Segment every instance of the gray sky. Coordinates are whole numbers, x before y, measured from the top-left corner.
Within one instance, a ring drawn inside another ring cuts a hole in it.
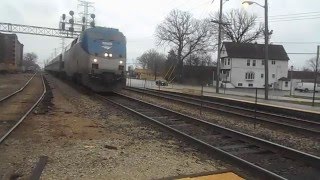
[[[167,53],[168,48],[164,47],[155,47],[154,34],[156,26],[163,21],[166,15],[173,9],[177,9],[189,11],[197,18],[206,18],[212,13],[218,10],[219,4],[218,0],[215,0],[212,4],[212,0],[111,0],[90,0],[95,3],[96,25],[117,28],[124,33],[127,38],[127,52],[128,64],[132,63],[135,58],[150,48],[154,48],[163,53]],[[269,27],[273,32],[271,42],[320,42],[320,9],[319,11],[320,4],[320,0],[269,0],[269,12],[270,20]],[[77,6],[78,0],[2,0],[0,8],[0,22],[4,22],[57,28],[60,16],[64,13],[68,14],[71,9],[78,13]],[[51,56],[55,48],[61,47],[59,38],[17,34],[19,39],[25,46],[24,52],[34,52],[38,54],[41,61],[47,59]],[[288,53],[293,53],[316,52],[316,48],[317,44],[300,44],[278,43],[276,44],[283,44]],[[305,65],[305,61],[315,55],[289,55],[291,60],[289,64],[294,64],[295,67],[301,68]],[[224,12],[234,8],[244,8],[241,4],[242,0],[230,0],[224,4]],[[264,9],[254,5],[249,7],[245,8],[248,12],[255,13],[263,20],[264,14]],[[255,1],[263,4],[264,0],[257,0]],[[301,14],[299,15],[283,16],[289,14]],[[294,21],[291,19],[305,19]],[[283,21],[290,19],[289,21]]]

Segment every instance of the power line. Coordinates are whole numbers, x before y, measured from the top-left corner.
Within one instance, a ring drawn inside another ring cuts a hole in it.
[[[320,15],[319,17],[308,18],[304,18],[292,19],[276,20],[271,20],[268,22],[281,22],[294,21],[305,20],[320,19]]]
[[[319,17],[320,15],[320,14],[317,14],[313,15],[306,15],[298,16],[284,17],[270,18],[270,20],[275,20],[288,19],[295,18],[293,19],[300,18],[304,18],[315,17]]]
[[[320,42],[289,42],[283,41],[281,42],[271,42],[273,43],[286,44],[320,44]]]
[[[206,4],[210,3],[212,1],[210,0],[199,4],[197,4],[199,5],[188,9],[188,11],[192,11],[201,7]],[[208,7],[207,5],[206,7]]]
[[[280,22],[291,21],[304,20],[315,19],[319,19],[320,17],[320,12],[318,11],[317,12],[313,12],[297,13],[291,14],[273,15],[268,17],[270,17],[269,22]],[[261,19],[265,17],[258,17],[258,21],[262,22],[261,21]]]
[[[316,11],[318,12],[310,12],[300,13],[288,14],[276,15],[272,15],[268,16],[271,18],[274,17],[289,16],[305,15],[308,14],[319,14],[320,12],[320,11]],[[263,17],[258,17],[261,18],[265,18]]]
[[[313,17],[307,18],[309,17],[303,18],[294,18],[280,19],[270,20],[268,21],[272,23],[276,22],[280,22],[293,21],[307,20],[320,19],[320,16],[316,16],[318,17]],[[261,20],[256,20],[256,22],[263,23]]]

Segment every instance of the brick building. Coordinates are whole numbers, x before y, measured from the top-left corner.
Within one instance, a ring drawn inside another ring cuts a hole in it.
[[[16,34],[8,34],[0,33],[0,71],[10,71],[21,70],[22,66],[23,52],[23,44],[20,43]]]

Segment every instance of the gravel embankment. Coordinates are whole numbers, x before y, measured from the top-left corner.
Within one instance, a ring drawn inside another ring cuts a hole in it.
[[[7,174],[12,174],[26,178],[41,155],[47,155],[49,160],[41,179],[155,179],[180,175],[227,169],[234,169],[229,165],[199,152],[197,148],[178,139],[172,134],[161,128],[103,102],[80,90],[75,89],[55,78],[47,76],[49,84],[52,89],[53,99],[49,97],[45,99],[51,102],[45,102],[38,111],[27,119],[0,147],[0,177]]]
[[[136,98],[152,103],[157,104],[170,109],[189,115],[206,120],[210,122],[214,123],[236,130],[255,136],[274,142],[312,154],[320,156],[320,139],[316,137],[310,137],[299,134],[289,130],[284,130],[273,126],[262,124],[258,124],[258,122],[255,126],[252,122],[239,117],[231,116],[208,111],[203,109],[201,116],[200,113],[200,109],[193,107],[195,106],[188,105],[181,103],[167,100],[148,95],[144,95],[123,89],[122,93],[129,95],[132,97]]]

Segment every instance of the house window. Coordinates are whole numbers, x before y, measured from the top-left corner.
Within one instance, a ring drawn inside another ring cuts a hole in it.
[[[253,72],[247,72],[245,75],[245,79],[248,80],[252,80],[256,77],[253,76],[255,76]]]
[[[253,87],[253,84],[251,83],[247,85],[250,87]]]
[[[264,74],[261,74],[261,78],[264,78]]]
[[[275,65],[276,63],[276,61],[274,60],[272,60],[272,65]]]
[[[252,66],[256,66],[256,60],[253,60],[252,65]]]
[[[263,63],[261,63],[263,67],[265,65],[265,61],[263,60],[261,62]]]
[[[275,78],[275,74],[272,74],[272,78]]]
[[[231,60],[232,59],[228,58],[228,65],[230,65]]]
[[[288,82],[286,81],[285,83],[285,87],[288,87]]]
[[[247,66],[250,66],[250,60],[248,58],[247,62]]]
[[[238,86],[241,87],[244,85],[242,83],[238,83]]]
[[[227,62],[225,58],[224,63],[224,65],[227,65]]]

